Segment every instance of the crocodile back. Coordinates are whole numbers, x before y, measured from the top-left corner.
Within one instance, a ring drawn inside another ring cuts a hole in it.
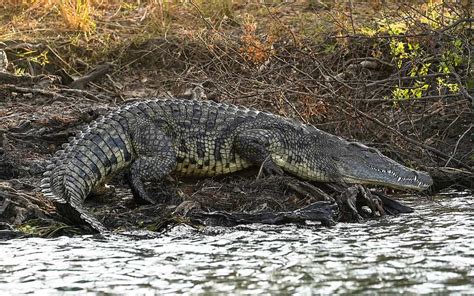
[[[156,121],[164,122],[165,130],[172,142],[177,158],[177,165],[174,173],[181,175],[204,176],[212,176],[230,173],[249,167],[251,163],[242,158],[235,152],[234,145],[235,138],[240,132],[253,129],[290,129],[293,125],[291,120],[272,114],[234,105],[217,103],[212,101],[180,100],[171,99],[165,100],[144,101],[127,107],[129,112],[142,116],[147,116]],[[286,133],[290,138],[294,133]]]

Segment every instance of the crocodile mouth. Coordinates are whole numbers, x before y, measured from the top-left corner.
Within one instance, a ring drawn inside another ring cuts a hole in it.
[[[362,177],[358,177],[353,175],[347,174],[341,174],[344,181],[348,183],[368,184],[389,186],[395,188],[402,189],[425,190],[433,184],[432,178],[427,174],[423,172],[415,171],[409,172],[411,176],[401,176],[394,171],[390,170],[379,169],[375,169],[377,175],[370,177],[366,175]]]

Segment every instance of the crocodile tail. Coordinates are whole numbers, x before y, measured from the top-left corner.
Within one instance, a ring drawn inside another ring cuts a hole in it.
[[[133,150],[128,135],[128,123],[131,119],[114,112],[90,124],[84,132],[80,132],[67,143],[63,145],[63,150],[58,150],[48,166],[41,185],[43,194],[54,202],[59,214],[73,222],[88,225],[93,229],[99,232],[104,232],[105,228],[82,207],[84,200],[95,187],[106,181],[108,177],[128,166],[131,162],[133,157]]]
[[[81,145],[84,146],[86,133],[80,132],[77,136],[70,139],[69,143],[63,144],[63,150],[58,150],[45,169],[47,169],[41,182],[41,190],[44,195],[53,202],[58,213],[72,223],[83,224],[87,225],[94,230],[101,233],[106,231],[102,224],[85,210],[82,206],[83,201],[91,191],[93,187],[100,181],[97,175],[93,174],[90,165],[91,161],[84,156],[84,150],[80,151]],[[88,131],[92,130],[89,125]]]
[[[51,200],[54,204],[58,213],[63,217],[73,223],[84,224],[88,226],[93,230],[100,233],[104,233],[107,232],[106,228],[96,219],[92,216],[78,203],[76,201],[82,199],[81,194],[77,189],[68,185],[68,180],[61,175],[64,168],[62,165],[53,164],[48,167],[48,171],[43,174],[45,178],[41,180],[41,190],[44,196]]]

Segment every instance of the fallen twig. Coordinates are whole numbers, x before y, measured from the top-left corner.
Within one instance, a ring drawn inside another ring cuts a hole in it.
[[[74,80],[69,86],[72,89],[83,89],[88,83],[96,80],[104,76],[108,73],[109,73],[112,68],[112,64],[108,63],[102,65],[100,65],[95,68],[87,74],[82,77],[79,78]]]
[[[35,94],[39,94],[52,97],[55,99],[58,99],[67,100],[68,98],[56,92],[38,88],[24,87],[17,86],[15,85],[8,84],[4,85],[0,85],[0,89],[2,88],[13,92],[24,93],[24,94],[28,93]]]

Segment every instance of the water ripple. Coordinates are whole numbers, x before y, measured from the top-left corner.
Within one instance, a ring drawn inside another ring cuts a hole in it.
[[[162,238],[138,241],[117,237],[110,240],[99,240],[92,237],[45,239],[23,239],[0,242],[0,294],[38,293],[42,294],[85,293],[131,293],[135,294],[188,293],[194,294],[218,292],[223,293],[229,292],[241,294],[268,293],[328,294],[335,293],[469,293],[474,291],[474,200],[472,194],[448,192],[431,201],[407,196],[403,199],[417,210],[413,214],[380,219],[358,224],[339,224],[332,228],[254,225],[231,228],[209,228],[200,232],[188,227],[178,227]]]

